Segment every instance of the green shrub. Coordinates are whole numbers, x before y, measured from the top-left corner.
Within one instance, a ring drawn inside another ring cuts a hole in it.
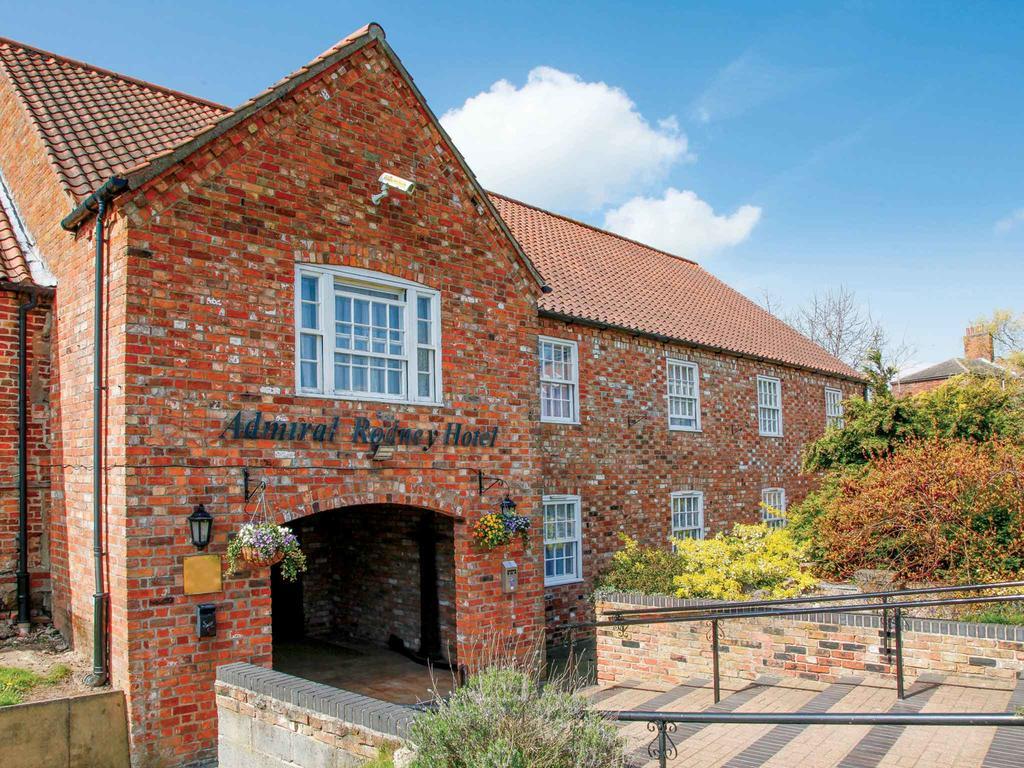
[[[859,569],[888,569],[900,579],[961,583],[1019,578],[1024,565],[1024,448],[999,442],[980,443],[970,440],[929,439],[909,443],[886,457],[877,459],[860,472],[849,471],[832,477],[820,491],[802,504],[795,514],[797,530],[809,536],[809,548],[823,572],[845,579]]]
[[[589,709],[586,700],[556,684],[549,684],[541,690],[531,675],[512,669],[492,668],[479,673],[447,700],[439,701],[437,711],[423,713],[415,722],[410,735],[417,748],[414,768],[622,768],[624,761],[623,743],[614,726]]]
[[[845,426],[841,429],[831,429],[820,439],[809,446],[803,456],[804,471],[841,470],[862,466],[874,459],[887,457],[901,445],[923,438],[942,438],[982,442],[997,439],[1020,444],[1024,442],[1024,382],[964,375],[953,379],[941,387],[907,398],[877,397],[870,402],[857,397],[845,400]]]
[[[676,540],[674,551],[640,546],[637,542],[623,535],[624,548],[613,555],[612,567],[600,581],[600,589],[671,595],[682,598],[732,600],[742,599],[755,593],[769,598],[792,597],[814,586],[816,580],[802,570],[801,564],[806,556],[806,547],[796,543],[787,528],[772,529],[763,524],[753,525],[738,524],[730,531],[706,540],[688,539]]]

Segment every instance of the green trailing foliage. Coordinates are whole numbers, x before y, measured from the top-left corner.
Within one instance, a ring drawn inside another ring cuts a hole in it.
[[[640,546],[635,540],[623,535],[623,548],[614,554],[612,567],[600,580],[599,591],[623,591],[697,599],[740,600],[756,595],[768,598],[793,597],[813,587],[817,581],[801,567],[807,552],[807,545],[797,543],[786,528],[771,529],[765,524],[752,525],[736,524],[733,529],[706,540],[684,539],[675,541],[673,550]]]
[[[439,701],[436,711],[423,712],[413,725],[410,736],[417,750],[413,768],[622,768],[625,763],[623,742],[613,725],[589,709],[586,699],[559,685],[550,683],[541,689],[531,675],[515,669],[493,668],[480,672],[448,699]]]

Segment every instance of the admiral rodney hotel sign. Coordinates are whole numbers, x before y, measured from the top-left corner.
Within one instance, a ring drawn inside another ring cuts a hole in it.
[[[387,445],[417,446],[427,451],[437,443],[447,446],[490,447],[496,444],[500,427],[473,429],[459,422],[448,422],[443,430],[402,427],[398,420],[374,424],[367,418],[357,417],[348,436],[350,442],[372,446]],[[282,442],[305,441],[316,443],[336,443],[339,439],[340,416],[324,422],[314,422],[299,420],[285,420],[266,418],[262,412],[252,412],[247,419],[244,411],[238,411],[227,423],[218,437],[231,439],[273,440]]]

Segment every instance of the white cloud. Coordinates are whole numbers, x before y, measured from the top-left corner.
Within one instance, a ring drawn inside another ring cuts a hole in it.
[[[635,197],[616,209],[610,210],[605,214],[604,225],[609,230],[679,256],[694,258],[709,255],[726,247],[733,246],[746,240],[760,219],[762,211],[760,207],[745,204],[729,215],[717,215],[710,205],[688,190],[682,191],[669,187],[662,198]]]
[[[1000,234],[1007,233],[1024,223],[1024,208],[1019,208],[1009,214],[995,223],[995,231]]]
[[[651,125],[624,91],[601,82],[585,82],[577,76],[546,66],[532,69],[522,88],[502,79],[441,117],[441,122],[485,187],[538,205],[572,211],[592,211],[620,200],[640,187],[660,180],[675,162],[687,158],[687,140],[673,116]]]

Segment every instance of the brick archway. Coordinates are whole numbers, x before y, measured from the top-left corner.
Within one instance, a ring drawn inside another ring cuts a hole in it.
[[[280,523],[286,523],[326,511],[348,507],[374,505],[395,505],[433,511],[459,521],[465,520],[476,500],[467,487],[467,493],[457,493],[443,486],[420,486],[409,488],[415,482],[410,478],[397,479],[353,476],[344,476],[333,485],[325,485],[309,491],[293,495],[282,495],[271,492],[267,495],[269,510],[274,519]]]

